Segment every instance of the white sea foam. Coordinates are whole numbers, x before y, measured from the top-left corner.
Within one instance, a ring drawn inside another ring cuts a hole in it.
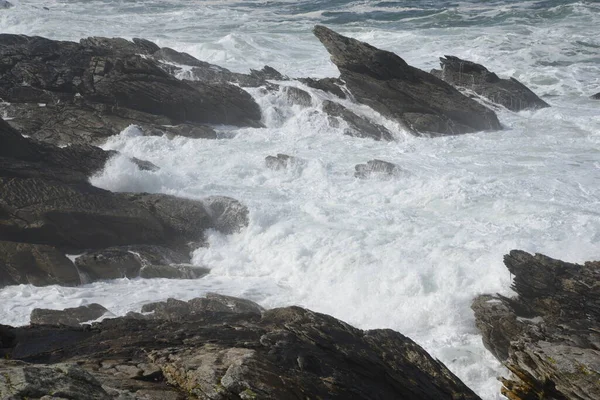
[[[576,42],[598,44],[596,28],[600,19],[597,4],[578,3],[543,11],[552,16],[567,13],[573,16],[550,24],[541,17],[517,26],[501,21],[490,26],[474,24],[478,18],[519,18],[518,10],[529,6],[526,2],[495,10],[482,4],[459,3],[444,15],[408,21],[406,30],[397,26],[357,23],[336,27],[340,32],[397,52],[412,64],[425,69],[437,67],[437,57],[448,53],[480,62],[501,76],[514,76],[546,98],[553,108],[516,114],[503,110],[498,113],[505,131],[435,139],[415,138],[368,108],[347,101],[343,104],[393,130],[398,141],[387,143],[343,136],[341,128],[333,128],[318,107],[330,95],[310,89],[314,104],[307,108],[289,104],[282,92],[264,93],[257,89],[249,90],[261,107],[266,129],[215,127],[224,139],[212,140],[143,136],[132,126],[103,146],[125,154],[112,159],[92,183],[109,190],[159,192],[194,198],[225,194],[243,201],[250,209],[250,226],[231,236],[210,232],[210,247],[196,250],[193,263],[212,268],[211,274],[201,280],[183,281],[127,279],[89,284],[78,288],[16,286],[0,290],[0,314],[2,323],[24,324],[34,307],[65,308],[98,301],[119,316],[145,303],[172,297],[190,299],[211,291],[251,298],[268,307],[297,304],[336,316],[362,328],[393,327],[412,338],[445,363],[485,399],[500,398],[497,376],[506,372],[482,346],[470,308],[471,298],[480,293],[510,293],[510,276],[502,263],[502,256],[514,247],[576,262],[599,258],[600,226],[600,123],[599,104],[586,97],[600,90],[597,51]],[[145,37],[240,72],[270,64],[290,76],[335,76],[337,72],[325,50],[310,33],[310,28],[323,13],[312,9],[308,20],[239,2],[228,8],[216,0],[195,9],[175,0],[137,2],[138,12],[126,10],[130,3],[48,1],[49,11],[31,7],[39,2],[21,0],[18,6],[0,14],[0,28],[4,31],[73,39],[91,35]],[[406,172],[391,180],[358,180],[353,177],[354,165],[376,158],[396,163]],[[305,160],[284,170],[272,171],[264,166],[264,156],[286,153]],[[160,171],[140,171],[126,158],[133,156],[155,163]],[[375,11],[365,2],[355,2],[354,12]],[[445,26],[453,17],[465,25]],[[102,4],[106,13],[98,15],[91,12]]]

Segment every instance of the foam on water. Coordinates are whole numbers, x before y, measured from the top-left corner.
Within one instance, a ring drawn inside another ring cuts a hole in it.
[[[599,258],[600,226],[600,121],[599,104],[586,97],[600,91],[597,27],[600,20],[598,3],[555,1],[537,9],[529,2],[444,3],[436,9],[392,2],[278,2],[278,9],[261,2],[209,2],[198,8],[181,1],[48,1],[50,12],[30,7],[40,3],[22,0],[8,13],[0,12],[1,30],[75,40],[90,35],[145,37],[240,72],[270,64],[290,76],[337,76],[327,53],[310,32],[312,24],[338,18],[330,14],[349,10],[355,15],[334,29],[401,54],[410,64],[426,69],[437,67],[437,57],[448,53],[480,62],[501,76],[514,76],[546,98],[553,108],[516,114],[500,109],[498,113],[505,131],[435,139],[415,138],[368,108],[346,101],[345,105],[395,131],[397,142],[387,143],[343,136],[341,128],[332,128],[319,106],[328,95],[291,81],[311,93],[313,105],[305,108],[290,104],[282,92],[265,93],[258,89],[249,90],[261,107],[266,129],[218,127],[220,140],[141,136],[134,126],[108,141],[104,147],[125,154],[112,160],[91,183],[110,190],[159,192],[199,199],[211,195],[229,195],[242,201],[250,208],[250,225],[240,233],[228,236],[211,231],[208,247],[194,251],[193,262],[213,270],[202,280],[184,281],[134,279],[92,283],[78,288],[15,286],[0,290],[0,314],[2,323],[25,324],[33,307],[65,308],[98,301],[119,316],[144,304],[169,297],[190,299],[211,291],[250,298],[268,307],[296,304],[333,315],[362,328],[393,328],[409,336],[446,364],[485,399],[500,399],[496,376],[506,373],[482,346],[469,304],[480,293],[510,293],[510,277],[502,262],[502,255],[515,248],[576,262]],[[354,165],[375,158],[397,163],[404,171],[393,180],[355,180]],[[264,156],[286,153],[304,160],[283,171],[271,171],[264,166]],[[150,161],[161,167],[157,172],[140,171],[126,158],[133,156]],[[387,11],[401,15],[399,23],[376,13]],[[76,16],[65,30],[63,21]]]

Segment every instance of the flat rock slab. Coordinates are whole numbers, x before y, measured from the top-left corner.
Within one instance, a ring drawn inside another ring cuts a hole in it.
[[[367,105],[388,118],[399,122],[416,135],[439,136],[502,129],[494,111],[465,96],[449,84],[426,72],[408,65],[403,59],[393,53],[378,49],[368,44],[341,35],[323,26],[315,26],[314,33],[331,55],[331,60],[339,69],[347,88],[357,101]]]
[[[83,323],[95,320],[107,314],[112,315],[109,310],[97,303],[93,303],[91,304],[73,308],[68,308],[63,310],[43,309],[35,308],[37,309],[32,310],[30,317],[31,324],[50,325],[62,325],[78,327]]]
[[[437,77],[457,87],[467,88],[497,104],[501,105],[512,111],[516,112],[527,109],[536,109],[550,107],[549,105],[523,84],[514,78],[506,79],[501,79],[482,65],[456,57],[448,55],[440,59],[441,70],[432,70],[431,73]]]

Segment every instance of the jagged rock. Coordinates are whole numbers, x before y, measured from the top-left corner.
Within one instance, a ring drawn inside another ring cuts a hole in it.
[[[307,92],[303,90],[296,87],[290,86],[286,86],[281,89],[291,103],[294,104],[300,105],[304,107],[309,107],[312,103],[312,99],[311,95]]]
[[[231,85],[214,83],[200,91],[166,73],[154,59],[137,54],[147,52],[147,44],[141,45],[121,39],[92,38],[83,40],[79,43],[55,41],[43,38],[19,35],[1,34],[0,39],[0,69],[4,72],[0,79],[0,97],[7,101],[15,103],[56,103],[60,102],[74,103],[79,96],[87,102],[100,103],[166,117],[177,123],[189,122],[256,126],[260,120],[260,108],[249,95],[238,88],[232,89]],[[236,111],[229,114],[230,108]]]
[[[52,366],[34,365],[16,361],[6,360],[0,364],[0,398],[7,399],[70,399],[93,400],[108,400],[113,398],[103,388],[100,383],[89,373],[78,366],[70,364],[57,364]]]
[[[167,136],[171,138],[179,136],[197,139],[216,139],[217,135],[216,131],[212,128],[208,126],[201,125],[183,124],[173,126],[166,126],[158,128],[158,133],[164,132]]]
[[[464,95],[447,83],[426,72],[410,66],[401,58],[393,53],[381,50],[360,41],[342,36],[323,26],[316,26],[313,31],[331,55],[332,61],[340,71],[342,80],[346,83],[346,87],[356,100],[369,106],[383,115],[403,124],[415,134],[431,136],[439,136],[502,129],[494,112]]]
[[[324,78],[320,79],[308,78],[302,78],[298,80],[300,81],[308,86],[312,88],[321,90],[335,95],[345,100],[347,97],[341,87],[344,86],[344,82],[339,79],[335,78]]]
[[[56,284],[68,286],[72,286],[80,284],[80,278],[76,268],[71,261],[61,251],[49,246],[4,241],[0,241],[0,288],[8,285],[31,284],[37,286],[42,286]]]
[[[146,39],[140,38],[133,38],[132,40],[136,45],[138,48],[143,50],[145,55],[146,54],[153,54],[161,49],[160,48],[160,47],[154,43]]]
[[[92,303],[92,304],[80,306],[75,308],[68,308],[63,310],[45,309],[41,309],[37,308],[32,310],[30,317],[31,324],[46,325],[63,325],[77,327],[83,323],[95,320],[108,314],[112,316],[112,313],[100,304]]]
[[[600,100],[600,93],[598,93],[596,94],[590,97],[592,97],[592,99],[596,99]]]
[[[142,54],[147,55],[152,54],[150,50],[155,47],[158,48],[157,45],[149,41],[142,39],[135,39],[131,41],[121,38],[93,37],[89,37],[80,40],[80,43],[83,47],[91,49],[95,51],[104,50],[105,54],[117,54],[121,55]]]
[[[210,196],[202,200],[208,212],[211,219],[211,227],[221,232],[228,234],[238,232],[243,228],[247,226],[249,222],[248,215],[248,211],[247,207],[238,201],[232,198],[224,196]]]
[[[502,393],[510,399],[575,399],[588,400],[600,398],[600,350],[600,262],[590,262],[580,265],[560,261],[539,254],[533,255],[513,249],[504,259],[505,264],[514,277],[513,288],[518,296],[510,298],[486,295],[476,298],[473,305],[478,328],[482,331],[485,346],[513,372],[510,377],[502,379],[503,384]]]
[[[455,86],[469,89],[495,103],[502,105],[510,110],[517,112],[526,109],[532,109],[550,107],[547,103],[540,98],[523,84],[514,78],[506,79],[500,79],[496,74],[491,72],[481,65],[470,61],[463,60],[457,57],[447,55],[440,58],[441,70],[432,70],[431,73],[437,77]]]
[[[323,111],[333,118],[331,121],[335,127],[339,125],[339,124],[335,117],[340,118],[347,123],[348,127],[344,130],[344,134],[355,137],[370,138],[377,140],[393,141],[393,135],[388,129],[381,125],[375,123],[364,117],[359,116],[339,103],[337,103],[326,100],[323,103]]]
[[[182,252],[176,252],[170,249],[158,246],[140,245],[131,246],[113,247],[85,254],[76,259],[75,264],[83,277],[85,277],[86,283],[104,279],[134,278],[140,276],[145,277],[141,272],[145,267],[154,265],[156,270],[163,266],[167,267],[174,263],[178,264],[187,263],[190,261],[189,255]],[[150,275],[152,271],[148,271],[146,275]]]
[[[284,154],[277,154],[277,156],[266,156],[265,161],[266,167],[273,170],[279,170],[284,169],[292,165],[300,162],[300,159]]]
[[[153,314],[105,320],[88,328],[37,326],[7,329],[18,345],[0,349],[0,354],[16,360],[49,364],[46,368],[52,368],[55,363],[74,362],[104,385],[108,393],[133,396],[139,396],[140,385],[163,395],[169,392],[202,399],[258,398],[262,399],[315,398],[340,399],[436,399],[473,400],[479,398],[445,367],[408,338],[391,330],[359,330],[334,318],[297,307],[282,308],[265,311],[253,302],[213,294],[210,299],[196,299],[186,303],[174,300],[146,306],[145,311]]]
[[[199,267],[191,265],[177,264],[171,265],[148,265],[141,268],[139,277],[148,279],[153,278],[181,279],[199,279],[210,273],[210,269],[203,267]]]
[[[355,177],[359,178],[364,179],[374,176],[391,177],[395,176],[401,172],[400,167],[395,164],[388,162],[380,160],[375,159],[369,161],[365,164],[359,164],[355,166]]]

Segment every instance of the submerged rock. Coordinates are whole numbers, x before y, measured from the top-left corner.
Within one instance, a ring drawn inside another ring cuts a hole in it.
[[[314,33],[331,55],[331,59],[340,71],[342,80],[346,83],[346,87],[356,100],[369,106],[383,115],[403,124],[415,134],[431,136],[440,136],[490,130],[500,130],[501,126],[494,112],[464,95],[447,83],[426,72],[410,66],[401,58],[393,53],[379,49],[357,40],[345,37],[323,26],[315,26]]]
[[[538,254],[532,255],[522,251],[513,250],[504,259],[505,264],[514,277],[513,288],[518,296],[510,298],[486,295],[478,297],[473,304],[477,325],[483,335],[484,344],[512,373],[510,377],[502,379],[503,384],[502,393],[510,399],[600,399],[600,353],[599,349],[600,336],[600,262],[589,262],[582,265],[568,263]]]
[[[298,158],[284,154],[278,154],[275,156],[267,156],[265,159],[265,164],[267,168],[274,170],[279,170],[284,169],[290,166],[299,162],[300,161]]]
[[[73,263],[61,252],[53,247],[42,245],[4,241],[0,241],[0,288],[8,285],[31,284],[35,286],[42,286],[55,284],[59,284],[67,286],[73,286],[81,284],[79,275]]]
[[[141,268],[139,277],[148,279],[153,278],[180,279],[198,279],[203,277],[210,273],[210,269],[204,267],[200,267],[192,265],[176,264],[170,265],[148,265]]]
[[[345,84],[340,79],[334,78],[324,78],[320,79],[308,78],[302,78],[298,80],[303,83],[312,88],[321,90],[325,92],[333,94],[343,99],[347,97],[342,88]]]
[[[380,160],[375,159],[369,161],[365,164],[359,164],[355,166],[355,177],[357,178],[366,179],[373,176],[392,177],[398,175],[401,171],[400,167],[395,164],[388,162]]]
[[[30,317],[31,324],[46,325],[63,325],[77,327],[83,323],[95,320],[106,315],[113,315],[111,312],[101,305],[96,303],[95,303],[74,308],[68,308],[63,310],[45,309],[41,309],[37,308],[32,311]]]
[[[104,320],[87,329],[74,327],[34,326],[19,328],[3,327],[3,345],[0,355],[15,360],[2,365],[4,376],[12,377],[26,365],[41,376],[40,368],[53,369],[64,363],[77,363],[86,379],[69,379],[71,392],[87,389],[93,394],[96,387],[88,387],[90,381],[100,383],[108,396],[95,398],[145,398],[154,399],[177,398],[222,399],[287,399],[297,398],[350,399],[389,399],[474,400],[479,398],[446,368],[408,338],[391,330],[376,330],[362,331],[332,317],[296,307],[281,308],[266,311],[251,301],[210,294],[206,299],[195,299],[188,302],[172,300],[145,306],[143,312],[151,314]],[[61,387],[65,381],[62,377],[54,382],[48,380],[43,387],[47,394]],[[22,394],[20,387],[4,385],[5,397]],[[15,364],[20,360],[47,364]]]
[[[286,86],[281,89],[291,103],[294,104],[300,105],[304,107],[309,107],[312,103],[312,99],[311,95],[307,92],[299,88],[291,86]]]
[[[371,138],[375,140],[380,140],[391,141],[394,139],[392,134],[388,129],[381,125],[373,122],[367,118],[356,114],[339,103],[326,100],[323,103],[323,111],[327,113],[330,117],[336,118],[340,118],[347,123],[347,129],[343,130],[345,135],[364,138]],[[330,121],[333,122],[334,127],[338,126],[337,120],[334,119]]]
[[[431,73],[441,79],[457,87],[461,87],[469,89],[493,102],[501,105],[509,109],[516,112],[526,109],[546,108],[550,106],[524,85],[514,78],[506,79],[500,79],[496,74],[491,72],[481,65],[470,61],[463,60],[457,57],[447,55],[440,58],[441,70],[432,70]]]
[[[592,99],[596,99],[600,100],[600,93],[598,93],[596,94],[590,97],[592,97]]]

